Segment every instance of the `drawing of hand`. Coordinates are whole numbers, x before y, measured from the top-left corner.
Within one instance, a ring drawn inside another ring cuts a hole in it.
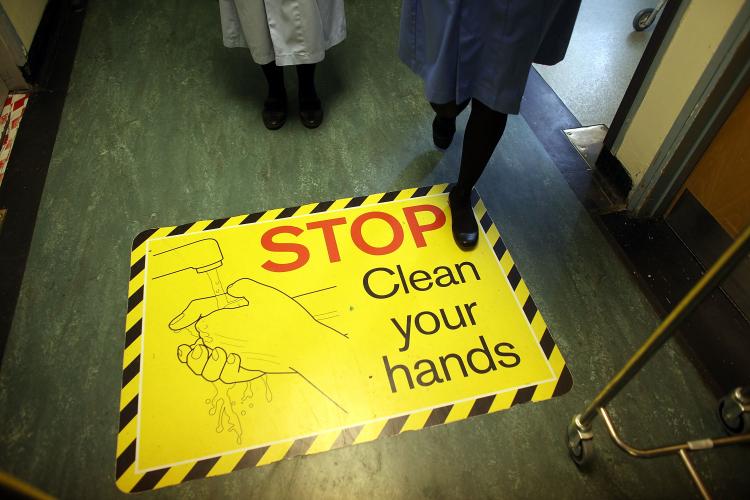
[[[170,321],[169,326],[173,331],[179,331],[188,327],[194,324],[202,318],[222,309],[229,309],[247,306],[248,302],[244,298],[234,297],[228,294],[219,295],[201,298],[192,300],[188,305],[184,311]]]
[[[213,382],[220,380],[225,383],[230,384],[242,382],[249,382],[266,374],[266,372],[254,370],[248,370],[241,367],[241,361],[239,355],[235,353],[227,353],[222,347],[209,348],[200,337],[194,344],[190,345],[183,344],[178,347],[178,359],[185,364],[197,375],[201,376],[207,380]]]
[[[337,353],[336,345],[347,339],[346,335],[319,321],[297,301],[280,290],[249,278],[243,278],[230,285],[225,295],[192,300],[186,309],[169,323],[170,330],[178,331],[193,325],[199,336],[198,341],[191,345],[183,344],[178,347],[178,359],[185,364],[196,374],[208,380],[234,383],[252,380],[266,374],[298,374],[322,392],[313,380],[328,378],[324,372],[328,363],[325,359]]]

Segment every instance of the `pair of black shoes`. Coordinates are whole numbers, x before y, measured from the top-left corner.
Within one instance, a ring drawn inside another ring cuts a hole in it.
[[[474,248],[478,242],[478,227],[471,203],[471,186],[467,189],[457,186],[452,189],[449,195],[449,202],[452,219],[452,232],[455,241],[460,248],[467,250]],[[450,146],[456,131],[456,120],[442,117],[436,115],[433,121],[433,142],[437,148],[444,151]]]
[[[269,97],[264,103],[262,114],[263,122],[267,129],[272,130],[279,130],[286,122],[288,113],[286,96],[279,98]],[[304,99],[300,97],[299,106],[299,116],[302,123],[306,128],[313,129],[319,127],[322,123],[324,114],[321,101],[318,97]]]

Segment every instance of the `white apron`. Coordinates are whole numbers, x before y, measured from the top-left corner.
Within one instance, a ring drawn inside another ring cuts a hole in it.
[[[274,61],[280,66],[317,63],[324,59],[326,50],[344,40],[346,36],[346,24],[343,0],[219,0],[224,45],[229,48],[242,47],[249,47],[253,60],[258,64],[266,64]]]

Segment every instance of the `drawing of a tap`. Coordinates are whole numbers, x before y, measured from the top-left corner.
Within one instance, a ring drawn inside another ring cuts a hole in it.
[[[224,257],[217,240],[210,238],[204,239],[154,254],[151,257],[159,274],[153,279],[160,279],[183,271],[192,270],[209,278],[214,296],[218,302],[218,307],[223,307],[230,302],[227,297],[217,270],[222,266]]]
[[[192,269],[199,273],[204,273],[215,269],[221,266],[223,261],[223,255],[218,243],[215,239],[205,239],[160,252],[153,255],[154,262],[160,271],[158,278],[185,270]]]

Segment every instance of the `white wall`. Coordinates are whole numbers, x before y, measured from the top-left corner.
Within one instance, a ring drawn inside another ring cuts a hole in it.
[[[651,78],[647,88],[641,90],[642,101],[631,113],[624,129],[613,148],[613,152],[632,178],[635,191],[654,160],[659,150],[717,49],[746,0],[686,0],[687,5],[670,41],[660,52],[660,60],[657,66],[651,69]]]
[[[25,48],[28,50],[31,44],[48,0],[0,0],[0,3],[14,26]]]

